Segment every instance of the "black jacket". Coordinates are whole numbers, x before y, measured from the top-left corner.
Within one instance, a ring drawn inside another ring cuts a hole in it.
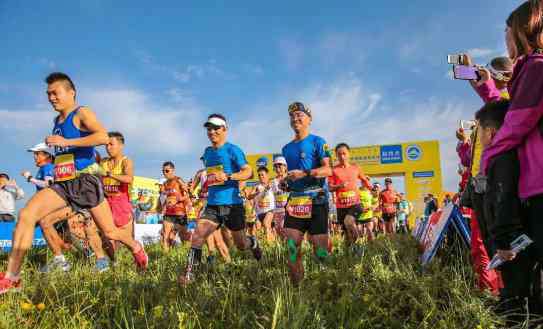
[[[512,150],[497,156],[490,162],[487,173],[487,186],[484,198],[484,211],[491,239],[496,248],[504,250],[510,249],[510,243],[523,232],[523,226],[521,202],[518,196],[518,184],[520,172],[520,167],[516,150]]]

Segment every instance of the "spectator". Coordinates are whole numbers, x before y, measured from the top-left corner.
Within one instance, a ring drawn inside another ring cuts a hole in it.
[[[425,212],[424,210],[425,217],[429,217],[435,212],[438,210],[437,200],[434,198],[433,194],[428,194],[425,198],[424,203],[425,201]]]
[[[20,188],[16,184],[15,180],[10,180],[10,176],[4,173],[0,173],[0,222],[11,222],[15,221],[15,201],[24,198],[24,191]]]

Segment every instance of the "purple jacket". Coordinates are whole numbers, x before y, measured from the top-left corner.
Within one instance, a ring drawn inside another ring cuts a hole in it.
[[[543,193],[543,137],[538,125],[543,116],[543,54],[534,54],[520,58],[515,66],[509,89],[511,97],[511,104],[504,123],[493,140],[491,145],[484,150],[482,158],[482,172],[486,175],[489,162],[493,157],[509,150],[517,148],[520,165],[519,195],[523,200]]]

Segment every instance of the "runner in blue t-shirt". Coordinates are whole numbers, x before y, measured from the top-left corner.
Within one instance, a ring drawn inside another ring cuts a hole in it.
[[[235,243],[239,250],[244,250],[250,248],[257,260],[261,259],[261,252],[256,237],[246,237],[245,232],[245,220],[243,202],[240,196],[239,183],[252,177],[252,170],[247,161],[244,153],[239,147],[226,141],[228,130],[225,117],[219,114],[211,114],[204,125],[207,130],[207,135],[212,145],[205,149],[203,156],[203,161],[206,168],[206,180],[208,187],[207,204],[201,216],[192,238],[192,245],[188,255],[188,261],[186,270],[179,278],[179,282],[184,285],[189,283],[193,280],[194,272],[200,263],[202,255],[202,246],[207,238],[216,230],[224,225],[231,231]]]
[[[27,150],[30,152],[33,152],[34,160],[36,165],[39,169],[35,176],[32,176],[29,171],[23,171],[21,175],[30,183],[34,184],[36,186],[36,190],[39,191],[44,188],[49,187],[54,181],[54,170],[53,157],[52,155],[53,151],[44,143],[40,143]]]
[[[294,102],[289,107],[290,124],[295,134],[294,139],[282,148],[282,153],[286,160],[288,169],[288,175],[283,185],[290,193],[284,227],[287,238],[289,257],[288,263],[292,281],[296,283],[302,280],[304,273],[301,250],[301,245],[306,232],[310,234],[316,257],[323,262],[328,255],[328,186],[325,178],[332,174],[329,149],[324,139],[309,133],[312,117],[310,109],[300,102]]]

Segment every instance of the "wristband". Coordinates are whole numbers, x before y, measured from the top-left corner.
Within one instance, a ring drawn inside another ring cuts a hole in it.
[[[30,183],[32,178],[34,177],[31,175],[27,177],[27,182],[29,182]]]
[[[309,170],[304,170],[304,174],[305,173],[307,177],[311,177],[312,176],[311,173],[311,169],[307,169]]]

